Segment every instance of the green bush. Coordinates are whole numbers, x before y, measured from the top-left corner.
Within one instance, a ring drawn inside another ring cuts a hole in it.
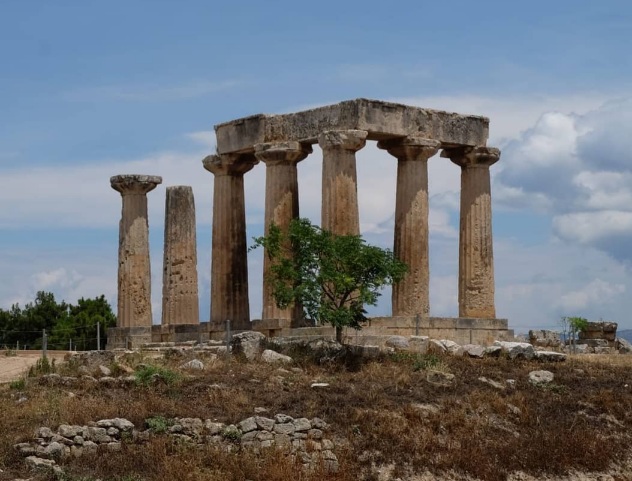
[[[143,365],[138,368],[134,374],[137,385],[147,386],[159,380],[170,386],[180,380],[180,375],[173,371],[159,366],[149,365]]]
[[[145,420],[145,423],[148,429],[157,434],[165,433],[168,429],[170,427],[174,424],[173,420],[166,418],[162,416],[153,416]]]

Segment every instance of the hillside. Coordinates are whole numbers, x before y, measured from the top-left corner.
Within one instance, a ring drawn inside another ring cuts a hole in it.
[[[632,343],[632,329],[627,329],[625,330],[621,330],[617,331],[617,337],[623,338],[624,339]]]
[[[616,479],[629,479],[632,417],[632,356],[582,356],[555,363],[506,359],[474,359],[433,354],[391,353],[368,359],[352,353],[309,352],[295,349],[286,352],[294,359],[291,364],[252,362],[221,356],[173,350],[163,359],[155,353],[101,354],[97,357],[56,367],[60,376],[38,376],[0,387],[0,433],[0,480],[27,479],[53,479],[50,474],[32,475],[14,447],[15,443],[37,443],[33,434],[41,427],[57,430],[60,425],[78,425],[71,429],[97,430],[94,421],[124,418],[135,426],[133,434],[121,435],[110,451],[104,444],[91,454],[85,450],[80,458],[70,456],[57,461],[65,473],[59,480],[190,480],[279,481],[324,479],[346,481],[458,479],[505,480],[566,479],[568,472],[585,472],[585,479],[599,479],[586,473],[610,473]],[[292,427],[293,441],[284,447],[265,449],[245,427],[254,415],[269,421],[273,439],[281,433],[272,420]],[[556,376],[550,384],[534,385],[529,382],[530,371],[547,370]],[[75,441],[50,433],[61,449]],[[199,420],[199,433],[186,431]],[[212,437],[203,431],[221,425]],[[203,362],[182,367],[194,357]],[[308,423],[303,436],[299,423]]]

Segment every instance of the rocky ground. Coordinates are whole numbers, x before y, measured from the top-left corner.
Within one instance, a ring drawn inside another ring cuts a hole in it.
[[[391,349],[387,352],[352,350],[330,343],[314,343],[310,346],[274,345],[265,340],[251,352],[246,344],[229,356],[221,346],[200,348],[176,347],[139,352],[99,353],[77,356],[51,373],[42,367],[36,376],[0,387],[0,480],[31,479],[98,480],[314,480],[318,479],[383,481],[446,480],[632,480],[631,446],[632,408],[632,355],[569,356],[563,361],[545,356],[511,355],[508,349],[495,350],[498,357],[471,357],[461,349],[432,349],[423,353]]]

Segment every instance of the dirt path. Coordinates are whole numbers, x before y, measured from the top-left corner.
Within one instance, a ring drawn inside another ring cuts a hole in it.
[[[14,356],[7,356],[0,352],[0,383],[9,382],[19,378],[33,365],[34,365],[41,356],[41,351],[20,351]],[[65,351],[49,351],[48,356],[51,359],[62,360],[67,352]]]

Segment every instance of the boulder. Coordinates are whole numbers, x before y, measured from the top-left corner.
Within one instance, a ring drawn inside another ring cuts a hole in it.
[[[528,376],[529,378],[529,382],[534,385],[541,385],[551,383],[554,379],[554,375],[552,372],[544,370],[539,370],[537,371],[533,371],[529,372]]]
[[[535,351],[533,347],[530,343],[517,342],[499,341],[495,341],[494,344],[495,346],[499,346],[503,352],[507,354],[510,359],[525,359],[529,360],[534,358],[535,354]]]
[[[472,344],[467,344],[461,346],[458,353],[463,356],[473,358],[483,358],[485,354],[485,349],[483,346]]]
[[[444,339],[439,341],[445,348],[447,353],[454,355],[458,353],[461,346],[457,343],[453,341]]]
[[[566,355],[562,353],[551,351],[535,351],[535,358],[540,361],[549,362],[560,362],[566,360]]]
[[[112,375],[112,371],[107,367],[103,365],[99,365],[98,368],[99,372],[104,376],[110,376]]]
[[[429,339],[428,342],[427,349],[427,353],[432,354],[443,354],[447,352],[446,346],[440,341],[438,340],[433,339]]]
[[[204,370],[204,363],[198,359],[194,359],[185,363],[180,366],[180,369],[195,370]]]
[[[455,377],[453,374],[444,372],[443,371],[429,370],[427,373],[426,378],[427,382],[434,385],[446,387],[451,386],[455,381]]]
[[[560,332],[556,331],[548,330],[529,330],[529,341],[532,345],[540,347],[560,347],[561,345]]]
[[[632,344],[625,339],[623,338],[617,338],[615,342],[615,348],[617,348],[620,354],[631,354],[632,352]]]
[[[409,347],[409,341],[407,337],[401,336],[392,336],[387,339],[385,343],[386,347],[390,347],[396,350],[407,350]]]
[[[267,363],[278,363],[276,362],[285,363],[291,363],[293,359],[289,356],[278,353],[272,350],[264,350],[261,356],[261,360]]]
[[[484,348],[484,357],[488,357],[495,358],[499,357],[503,349],[499,346],[488,346]]]
[[[243,355],[246,359],[251,361],[256,359],[262,351],[261,345],[265,337],[262,333],[255,331],[249,331],[245,332],[239,333],[232,337],[231,344],[233,355]]]

